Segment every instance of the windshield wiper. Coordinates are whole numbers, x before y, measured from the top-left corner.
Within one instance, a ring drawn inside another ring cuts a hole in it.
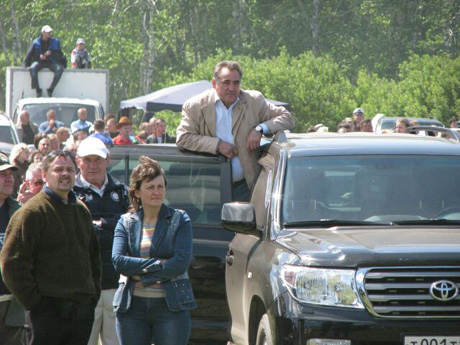
[[[440,219],[436,218],[431,218],[433,219],[427,219],[407,220],[402,220],[394,221],[394,224],[401,225],[460,225],[460,220],[453,220],[441,218]]]
[[[284,223],[284,227],[324,227],[345,226],[391,226],[395,224],[392,222],[381,222],[367,221],[351,220],[329,219],[319,219],[321,220],[304,221],[288,222]]]

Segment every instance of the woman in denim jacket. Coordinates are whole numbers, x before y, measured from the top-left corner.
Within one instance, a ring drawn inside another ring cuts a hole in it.
[[[130,212],[121,216],[115,230],[112,257],[112,261],[116,270],[121,274],[120,285],[114,298],[114,308],[117,313],[116,320],[116,329],[121,345],[166,345],[187,344],[191,329],[189,310],[196,306],[187,272],[192,256],[192,227],[188,215],[183,211],[167,207],[164,203],[167,182],[164,173],[158,162],[142,155],[139,160],[140,164],[132,171],[129,192],[131,207]]]

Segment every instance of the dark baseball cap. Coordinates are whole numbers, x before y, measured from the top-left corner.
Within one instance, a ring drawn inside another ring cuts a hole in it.
[[[19,169],[15,166],[9,163],[8,155],[6,153],[2,152],[0,152],[0,171],[4,171],[10,169],[14,170],[18,170]]]

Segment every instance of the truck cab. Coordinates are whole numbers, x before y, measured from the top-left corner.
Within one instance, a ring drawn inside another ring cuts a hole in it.
[[[29,69],[20,67],[7,67],[6,80],[6,112],[16,125],[19,124],[19,115],[22,110],[28,110],[30,115],[30,120],[38,125],[42,122],[46,120],[46,112],[51,108],[55,110],[57,115],[57,120],[63,122],[66,126],[70,127],[71,122],[77,120],[77,110],[82,107],[86,107],[88,114],[88,121],[92,122],[96,119],[102,119],[109,104],[109,71],[105,69],[65,69],[60,80],[53,93],[53,97],[36,97],[36,90],[31,88],[31,78]],[[49,69],[44,69],[39,72],[39,82],[41,87],[45,88],[52,83],[53,74]]]

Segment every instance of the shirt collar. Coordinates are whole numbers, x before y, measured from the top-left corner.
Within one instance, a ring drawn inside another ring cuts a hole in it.
[[[225,105],[220,98],[217,93],[215,89],[213,89],[214,95],[215,95],[216,105],[219,104],[227,109]],[[232,103],[228,109],[230,110],[231,109],[240,101],[240,97],[238,94],[238,96],[234,102]]]
[[[103,184],[100,188],[92,184],[85,180],[82,174],[80,174],[80,179],[84,187],[92,189],[92,190],[101,195],[102,195],[104,191],[108,184],[108,180],[107,173],[105,175],[105,179]]]

